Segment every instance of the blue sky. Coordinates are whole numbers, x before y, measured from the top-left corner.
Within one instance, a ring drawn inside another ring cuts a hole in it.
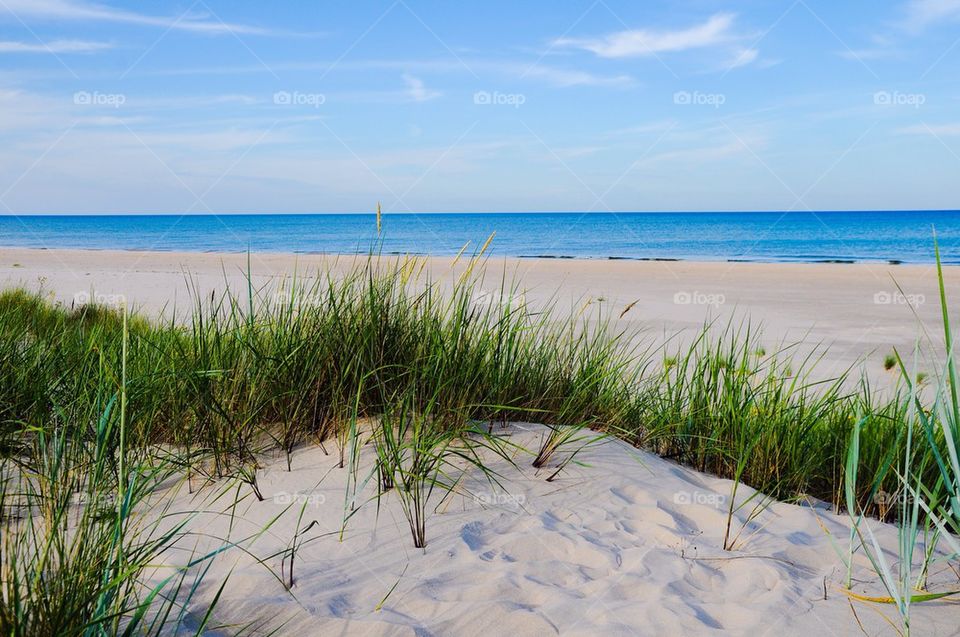
[[[70,0],[0,0],[0,213],[192,213],[368,211],[381,200],[386,212],[554,210],[787,210],[959,208],[960,189],[960,0],[615,2],[497,1],[273,2],[202,0],[173,3]]]

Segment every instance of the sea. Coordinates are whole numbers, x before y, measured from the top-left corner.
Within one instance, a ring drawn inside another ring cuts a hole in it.
[[[56,248],[209,252],[362,253],[436,255],[474,254],[491,238],[488,254],[528,258],[726,261],[769,262],[853,262],[928,263],[934,261],[934,237],[938,241],[943,263],[960,264],[960,211],[777,211],[771,212],[611,212],[425,213],[383,214],[379,230],[375,214],[61,215],[0,216],[0,247]]]

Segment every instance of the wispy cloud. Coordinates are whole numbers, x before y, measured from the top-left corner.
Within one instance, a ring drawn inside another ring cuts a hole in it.
[[[622,74],[613,76],[607,75],[600,75],[584,71],[538,65],[524,68],[520,65],[503,65],[499,69],[509,75],[516,75],[541,79],[549,84],[559,87],[588,86],[625,86],[633,84],[634,80],[631,76]]]
[[[532,78],[557,87],[590,86],[623,86],[635,84],[635,78],[625,74],[610,75],[541,64],[533,65],[520,61],[483,60],[471,58],[465,60],[470,69],[477,73],[487,73],[512,79]],[[274,72],[292,71],[326,71],[331,68],[338,72],[346,72],[388,70],[422,74],[463,74],[468,72],[460,61],[444,59],[428,60],[384,60],[375,59],[336,62],[322,61],[271,63],[270,67]],[[262,74],[270,72],[261,65],[247,65],[243,66],[182,67],[145,72],[144,75],[166,76],[189,75],[219,75]]]
[[[751,48],[737,50],[731,61],[726,65],[725,69],[732,69],[748,65],[756,61],[759,55],[759,50],[752,48]]]
[[[948,20],[955,20],[960,19],[960,0],[909,0],[905,6],[906,18],[904,23],[910,30],[920,31],[936,23]]]
[[[184,14],[172,17],[150,15],[112,7],[104,4],[85,2],[81,0],[3,0],[0,4],[0,15],[7,13],[22,19],[68,20],[123,23],[213,34],[226,33],[257,35],[266,35],[276,33],[267,29],[248,25],[226,23],[210,13],[202,14]]]
[[[861,63],[866,60],[880,60],[890,58],[903,58],[903,50],[897,46],[902,37],[902,33],[875,33],[869,37],[870,43],[860,47],[849,47],[835,51],[839,57],[856,62]]]
[[[406,85],[406,94],[413,102],[425,102],[439,97],[443,94],[439,91],[427,89],[423,81],[419,78],[405,73],[402,77]]]
[[[618,58],[648,56],[669,52],[677,52],[692,49],[709,47],[727,43],[736,38],[731,32],[735,18],[734,14],[720,13],[712,16],[704,22],[691,27],[677,30],[653,30],[641,29],[620,31],[598,38],[559,38],[552,43],[556,47],[570,47],[586,50],[604,58]]]
[[[43,53],[52,54],[75,53],[88,53],[113,48],[112,43],[77,40],[59,40],[46,43],[29,43],[17,41],[0,41],[0,53]]]

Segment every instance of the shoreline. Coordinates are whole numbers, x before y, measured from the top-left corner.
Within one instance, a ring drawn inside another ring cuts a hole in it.
[[[470,254],[493,237],[491,252],[498,258],[566,260],[581,262],[596,260],[625,260],[675,262],[844,263],[882,264],[913,263],[923,265],[933,262],[934,228],[943,245],[942,261],[960,266],[960,211],[833,211],[828,217],[805,211],[608,213],[539,212],[395,214],[391,213],[319,214],[152,215],[0,216],[0,243],[31,249],[112,249],[121,246],[138,251],[217,253],[242,253],[246,251],[324,256],[378,253],[383,255],[454,256],[463,250]]]
[[[900,259],[865,259],[834,257],[783,257],[779,259],[744,259],[738,258],[625,256],[618,255],[590,256],[555,254],[515,255],[511,254],[489,254],[489,258],[495,259],[538,260],[559,260],[579,262],[610,261],[620,261],[650,263],[736,264],[795,265],[853,265],[876,266],[934,266],[936,261],[908,261]],[[0,251],[49,252],[89,252],[98,254],[115,252],[131,254],[197,255],[246,255],[248,250],[181,250],[78,247],[59,247],[55,248],[15,246],[0,246]],[[293,257],[301,256],[331,258],[361,257],[372,256],[367,252],[279,251],[257,250],[250,254]],[[456,257],[456,253],[444,254],[391,251],[372,254],[377,258],[409,257],[431,259],[451,259]],[[941,261],[944,267],[960,266],[960,261]],[[460,258],[470,257],[466,252]]]

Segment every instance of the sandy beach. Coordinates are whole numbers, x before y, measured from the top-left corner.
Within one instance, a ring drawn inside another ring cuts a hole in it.
[[[339,467],[338,441],[299,444],[288,462],[275,447],[255,462],[257,492],[233,480],[183,476],[152,495],[163,508],[144,507],[145,520],[188,519],[188,536],[163,556],[164,567],[181,567],[194,557],[233,546],[213,561],[205,580],[228,583],[217,603],[217,615],[250,624],[258,635],[279,628],[282,634],[445,635],[804,635],[813,630],[833,635],[888,634],[897,619],[892,607],[849,596],[884,597],[886,593],[863,552],[853,554],[851,589],[846,591],[845,547],[850,535],[851,519],[828,503],[801,497],[795,504],[769,501],[746,486],[701,473],[618,440],[590,434],[575,462],[553,475],[570,450],[563,450],[542,469],[531,468],[528,452],[537,449],[548,430],[538,424],[510,423],[496,428],[511,456],[484,459],[497,484],[468,464],[453,464],[448,488],[429,501],[426,548],[413,548],[403,510],[396,499],[380,499],[369,480],[376,458],[370,436],[359,434],[355,470]],[[830,345],[818,371],[825,376],[858,365],[872,378],[894,379],[882,369],[882,356],[894,347],[909,353],[921,327],[937,338],[939,312],[933,267],[830,264],[773,264],[489,259],[483,284],[496,291],[505,276],[529,304],[576,312],[590,306],[605,308],[620,326],[640,329],[655,341],[689,339],[707,321],[750,320],[764,327],[764,342]],[[246,288],[247,254],[155,253],[5,249],[0,250],[0,286],[41,290],[65,306],[129,304],[148,318],[190,307],[191,295]],[[356,258],[252,253],[248,261],[258,293],[274,294],[294,278],[346,273]],[[955,602],[944,600],[917,605],[911,616],[913,634],[952,636],[956,630]],[[432,278],[445,284],[463,272],[467,263],[432,257],[423,263]],[[897,559],[897,527],[873,519],[867,522],[891,563]],[[957,578],[948,561],[932,563],[928,583],[934,589],[951,588]],[[190,606],[201,609],[217,594],[214,584],[204,584]],[[958,288],[960,270],[946,269],[947,290]],[[193,609],[183,625],[194,630],[203,620]],[[152,576],[158,582],[170,571],[160,567]]]
[[[581,312],[585,306],[600,307],[621,325],[642,331],[652,343],[685,342],[710,321],[719,326],[747,321],[762,329],[764,346],[771,351],[782,344],[795,345],[801,356],[818,343],[828,347],[817,369],[824,379],[851,368],[883,384],[888,382],[881,363],[894,347],[911,358],[918,338],[924,343],[925,369],[936,365],[933,353],[940,346],[940,313],[934,265],[739,263],[490,258],[486,261],[485,282],[491,294],[499,290],[504,276],[517,284],[526,302],[536,307],[552,300],[560,316]],[[247,254],[58,250],[4,248],[0,250],[0,286],[42,289],[64,304],[93,299],[115,305],[121,297],[148,316],[190,306],[191,293],[209,294],[228,285],[236,291],[246,290]],[[283,279],[311,277],[320,272],[341,272],[365,257],[254,253],[248,258],[253,281],[266,294]],[[441,282],[466,268],[466,258],[425,257],[428,271]],[[946,290],[960,290],[960,268],[945,267]],[[937,347],[928,347],[932,337]]]

